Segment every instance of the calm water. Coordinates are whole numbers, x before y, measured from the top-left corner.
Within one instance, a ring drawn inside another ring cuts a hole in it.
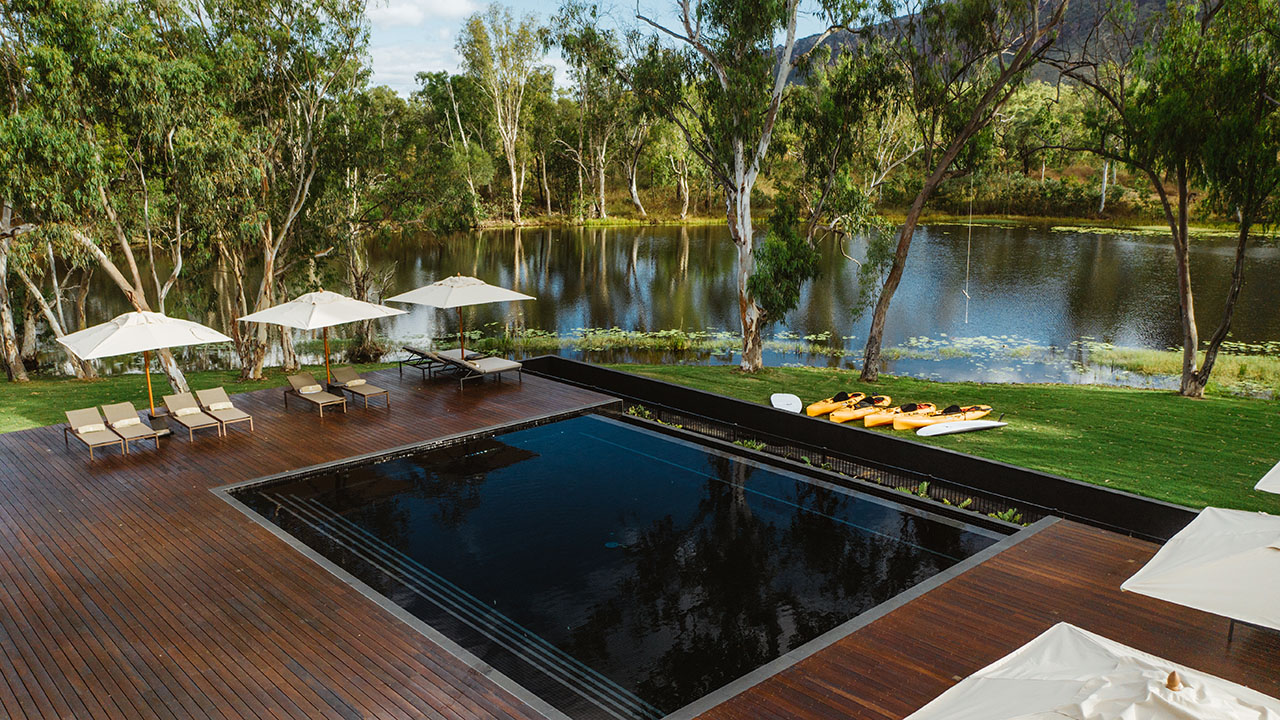
[[[930,226],[919,230],[887,323],[886,346],[905,348],[886,363],[891,372],[947,379],[1058,381],[1131,381],[1104,370],[1080,368],[1077,342],[1084,338],[1126,346],[1163,349],[1180,344],[1173,257],[1168,244],[1155,237],[1051,231],[1046,229],[973,227],[970,253],[965,226]],[[374,248],[374,264],[392,270],[394,293],[460,272],[536,295],[537,301],[468,310],[468,328],[494,332],[508,324],[569,335],[585,327],[636,330],[736,331],[738,324],[734,270],[737,255],[723,227],[647,227],[643,228],[512,230],[404,240]],[[851,351],[849,357],[807,356],[784,344],[771,344],[765,362],[852,366],[865,342],[868,318],[855,319],[850,309],[857,296],[856,266],[829,244],[824,247],[821,276],[805,288],[799,308],[769,327],[768,336],[783,339],[817,335],[822,343]],[[1245,290],[1234,321],[1232,339],[1249,343],[1280,340],[1280,323],[1275,288],[1280,287],[1280,248],[1256,247],[1250,252]],[[1233,248],[1208,242],[1192,248],[1198,313],[1206,336],[1216,321],[1230,276]],[[417,306],[383,326],[395,346],[455,332],[456,315]],[[675,356],[634,353],[577,353],[593,360],[626,359],[672,362],[736,362],[735,341],[725,340],[729,353],[685,353]],[[94,296],[106,300],[89,313],[93,323],[121,311],[118,291],[104,286]],[[966,261],[970,266],[969,301],[964,296]]]
[[[999,535],[862,495],[817,486],[800,477],[612,420],[590,415],[390,461],[292,481],[244,494],[241,500],[452,639],[573,718],[654,718],[672,712],[994,543]]]

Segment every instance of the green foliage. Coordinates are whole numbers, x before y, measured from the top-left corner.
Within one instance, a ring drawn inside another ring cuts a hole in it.
[[[755,248],[755,271],[748,281],[749,290],[757,303],[764,309],[766,318],[778,320],[798,305],[802,284],[818,276],[820,254],[799,232],[796,209],[790,202],[780,201],[770,219],[769,230],[764,240]]]

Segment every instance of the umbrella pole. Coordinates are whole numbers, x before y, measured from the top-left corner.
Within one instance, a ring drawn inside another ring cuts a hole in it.
[[[144,368],[146,379],[149,401],[150,413],[153,418],[155,415],[154,400],[150,372],[150,351],[143,351],[144,361]]]
[[[330,369],[329,344],[328,327],[324,327],[322,331],[323,337],[325,358],[326,376],[326,385],[331,381]]]
[[[466,359],[465,346],[465,337],[463,333],[463,322],[462,307],[457,307],[459,327],[460,351],[460,359],[464,360]]]

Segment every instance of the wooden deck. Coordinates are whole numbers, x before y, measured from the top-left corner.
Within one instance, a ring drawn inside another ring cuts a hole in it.
[[[257,391],[235,399],[256,417],[256,433],[235,426],[225,438],[167,439],[161,451],[141,450],[124,458],[112,451],[90,464],[82,448],[64,449],[60,427],[0,435],[0,718],[533,718],[536,712],[209,492],[209,488],[400,445],[594,404],[606,397],[538,378],[470,386],[461,394],[451,382],[423,384],[417,373],[371,375],[371,382],[391,389],[391,408],[357,408],[320,417],[292,402],[285,412],[279,390]],[[1118,591],[1119,584],[1156,550],[1152,545],[1063,521],[710,711],[707,718],[901,718],[961,678],[1019,646],[1061,619],[1156,654],[1280,696],[1280,638],[1243,628],[1230,648],[1225,645],[1226,620]]]
[[[871,720],[900,720],[968,675],[1018,648],[1061,620],[1147,652],[1251,687],[1268,695],[1280,696],[1280,634],[1238,627],[1233,644],[1226,645],[1227,619],[1118,590],[1121,584],[1156,552],[1156,545],[1063,520],[702,715],[707,720],[787,718],[849,718]]]
[[[369,374],[370,382],[391,389],[391,409],[351,407],[347,413],[326,411],[324,419],[295,401],[284,411],[280,390],[264,390],[235,397],[236,404],[255,416],[255,433],[238,424],[223,439],[208,433],[164,439],[160,452],[141,448],[124,458],[112,448],[90,463],[82,446],[65,449],[60,426],[0,435],[0,718],[29,718],[515,718],[538,717],[515,698],[310,561],[212,493],[210,488],[364,453],[598,403],[606,397],[536,377],[470,384],[461,394],[453,381],[423,383],[417,371]]]

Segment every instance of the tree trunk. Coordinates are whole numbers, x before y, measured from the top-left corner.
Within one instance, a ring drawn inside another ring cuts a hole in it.
[[[744,372],[755,372],[762,368],[762,332],[763,313],[750,294],[748,282],[754,271],[754,243],[749,191],[743,185],[728,190],[726,196],[726,212],[732,239],[738,248],[737,287],[743,341],[741,367]]]
[[[625,165],[628,178],[628,183],[630,198],[636,210],[642,218],[647,217],[647,214],[638,194],[637,180],[640,155],[638,151],[633,153],[631,157]]]
[[[547,167],[546,154],[545,151],[540,154],[540,164],[542,191],[543,197],[545,204],[545,210],[547,218],[552,217],[551,199],[547,174]]]
[[[1101,192],[1101,196],[1098,214],[1104,213],[1105,209],[1107,196],[1108,178],[1110,167],[1110,160],[1105,160],[1102,175]]]
[[[8,277],[9,240],[0,240],[0,354],[9,380],[16,382],[25,382],[29,380],[20,356],[12,310],[11,299],[7,283]],[[11,230],[12,212],[10,203],[6,201],[0,201],[0,233],[7,233]]]
[[[605,202],[606,178],[606,167],[603,161],[597,162],[596,173],[597,178],[596,185],[596,201],[598,210],[597,217],[601,219],[607,219],[608,217]]]
[[[689,189],[687,173],[678,175],[677,184],[677,191],[681,207],[679,219],[683,220],[686,219],[689,205]]]
[[[943,160],[927,180],[910,207],[900,234],[892,265],[881,291],[874,310],[864,353],[863,367],[859,378],[865,382],[876,382],[878,377],[882,345],[887,313],[893,296],[901,280],[909,250],[918,221],[927,200],[943,179],[945,171],[960,149],[957,145]]]
[[[55,312],[29,275],[20,266],[14,269],[26,287],[29,295],[38,307],[46,322],[56,338],[61,338],[66,334]],[[68,359],[68,364],[77,378],[83,379],[96,377],[96,371],[90,362],[82,360],[68,349],[63,347]]]
[[[29,292],[24,299],[23,306],[23,325],[22,338],[20,346],[20,357],[24,366],[35,368],[38,362],[38,324],[35,303]]]
[[[1195,392],[1194,397],[1202,397],[1208,382],[1222,344],[1228,336],[1237,302],[1243,285],[1245,260],[1252,220],[1241,213],[1237,245],[1230,286],[1222,317],[1206,348],[1204,359],[1191,382],[1186,384]]]
[[[93,270],[90,265],[82,270],[79,284],[73,306],[73,311],[75,319],[75,330],[84,330],[87,326],[87,301],[90,293]]]
[[[1198,332],[1196,324],[1190,268],[1188,214],[1189,206],[1187,167],[1185,161],[1177,164],[1176,175],[1178,187],[1178,214],[1174,240],[1177,263],[1178,285],[1183,335],[1183,364],[1181,384],[1181,394],[1190,397],[1202,397],[1204,388],[1196,383],[1196,367],[1198,355]]]
[[[512,210],[513,223],[517,225],[521,224],[521,210],[520,183],[515,162],[514,151],[507,154],[510,173],[511,190]]]

